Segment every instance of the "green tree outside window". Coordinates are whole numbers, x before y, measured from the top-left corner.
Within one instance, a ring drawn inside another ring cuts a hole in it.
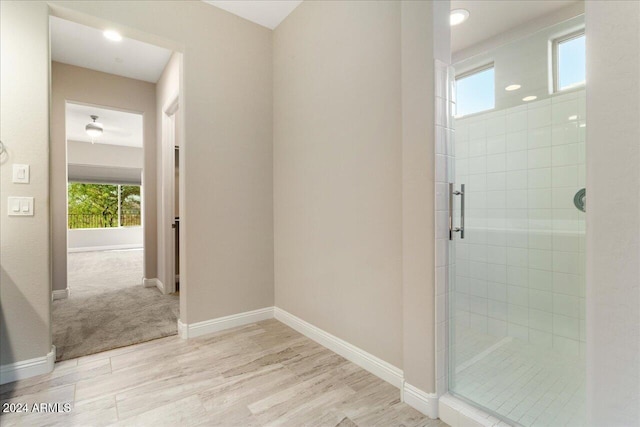
[[[79,183],[68,183],[68,225],[69,229],[80,228],[107,228],[125,226],[141,226],[141,207],[140,186]]]

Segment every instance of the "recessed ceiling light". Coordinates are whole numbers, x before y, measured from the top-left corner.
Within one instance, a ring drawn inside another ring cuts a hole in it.
[[[105,30],[103,33],[104,37],[108,39],[109,40],[118,42],[122,40],[122,36],[117,32],[113,30]]]
[[[581,128],[587,127],[586,126],[586,124],[583,123],[578,126]]]
[[[521,88],[521,85],[517,84],[512,84],[505,87],[506,92],[507,91],[513,91],[517,90]]]
[[[576,115],[571,115],[573,116],[569,116],[568,119],[568,120],[573,121],[573,120],[577,120],[578,116]]]
[[[467,20],[469,16],[469,11],[465,9],[455,9],[450,12],[450,24],[451,26],[455,26],[460,24]]]
[[[522,100],[526,102],[536,100],[537,98],[537,96],[527,96],[522,99]]]

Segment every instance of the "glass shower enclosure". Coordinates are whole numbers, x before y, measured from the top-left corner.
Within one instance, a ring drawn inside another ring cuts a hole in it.
[[[448,388],[450,393],[514,425],[585,425],[585,137],[584,17],[578,16],[456,63],[457,111],[455,122],[455,181],[450,188],[450,259],[449,289]]]

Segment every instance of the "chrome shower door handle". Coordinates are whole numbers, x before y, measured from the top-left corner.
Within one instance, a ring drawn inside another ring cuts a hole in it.
[[[460,233],[461,239],[464,239],[465,225],[465,196],[466,198],[465,191],[465,184],[461,184],[461,189],[459,193],[461,197],[461,206],[460,227]]]
[[[454,233],[460,232],[461,239],[464,239],[464,231],[465,209],[465,185],[461,183],[461,187],[460,191],[454,190],[454,183],[449,183],[449,239],[453,240]],[[461,196],[461,201],[460,226],[458,227],[454,226],[453,215],[453,209],[454,205],[453,198],[455,196]]]

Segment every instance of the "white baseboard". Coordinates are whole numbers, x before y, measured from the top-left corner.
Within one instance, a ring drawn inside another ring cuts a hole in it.
[[[160,280],[156,278],[152,278],[148,279],[149,278],[143,278],[142,280],[142,284],[144,288],[157,287],[164,295],[165,293],[165,289],[164,285]]]
[[[106,251],[113,250],[136,249],[144,249],[140,244],[121,244],[123,245],[117,245],[99,246],[87,247],[69,248],[66,250],[70,253],[79,252],[83,252]]]
[[[183,323],[182,323],[180,319],[177,320],[177,326],[179,338],[186,339],[188,338],[188,329],[187,324]]]
[[[385,361],[307,322],[275,306],[274,310],[275,318],[285,324],[313,340],[366,370],[402,390],[403,378],[403,371]]]
[[[438,403],[439,399],[435,393],[427,393],[406,382],[404,382],[402,390],[402,399],[405,403],[432,419],[437,419],[439,415],[438,408]]]
[[[68,287],[66,289],[60,290],[53,290],[52,293],[52,301],[56,300],[65,299],[69,297],[70,291]]]
[[[273,311],[273,307],[268,307],[260,309],[236,314],[200,322],[189,324],[185,324],[178,320],[178,329],[180,337],[185,339],[192,338],[228,329],[269,319],[274,317]]]
[[[52,346],[51,351],[45,356],[0,366],[0,384],[4,384],[48,373],[53,370],[56,357],[56,351],[55,346]]]
[[[159,279],[155,279],[155,282],[156,286],[162,294],[167,294],[167,292],[164,285]]]

